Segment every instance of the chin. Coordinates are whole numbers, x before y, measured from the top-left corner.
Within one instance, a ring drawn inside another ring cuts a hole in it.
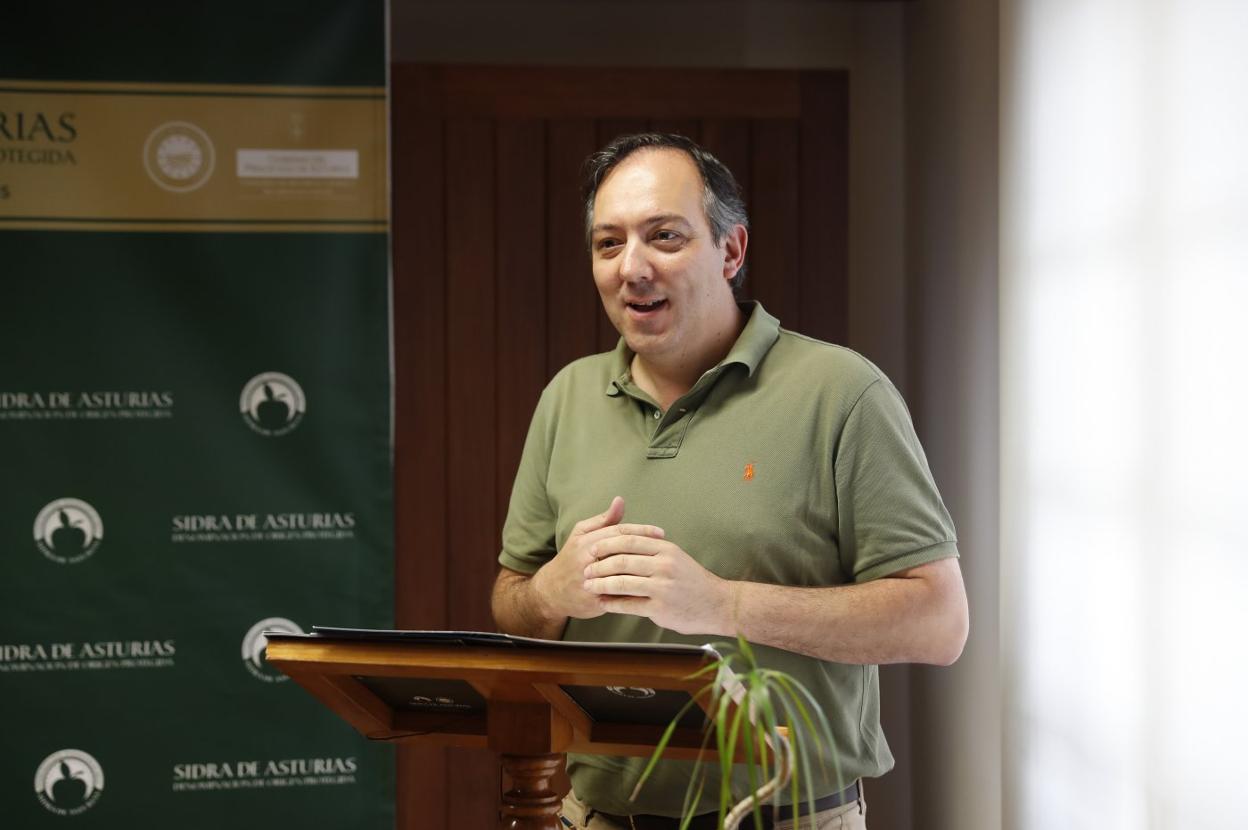
[[[625,341],[627,346],[634,353],[643,357],[654,357],[664,351],[662,339],[656,336],[629,336],[625,335]]]

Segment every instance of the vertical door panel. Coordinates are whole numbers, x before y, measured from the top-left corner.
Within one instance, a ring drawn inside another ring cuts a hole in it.
[[[592,279],[589,258],[584,239],[584,214],[581,193],[581,166],[584,159],[598,147],[595,125],[591,119],[559,119],[548,123],[547,166],[547,188],[548,290],[547,371],[551,376],[574,359],[597,351],[597,321],[602,311]]]
[[[448,507],[448,626],[457,629],[477,630],[493,628],[489,605],[497,543],[494,486],[496,447],[495,279],[494,124],[487,119],[452,119],[446,126],[446,175],[451,185],[446,192],[447,389],[448,453],[447,487]],[[457,748],[447,750],[447,810],[453,826],[490,828],[496,820],[499,800],[497,762],[489,751]]]
[[[652,119],[650,123],[650,129],[656,132],[673,133],[687,137],[701,144],[700,129],[700,122],[695,118],[662,118],[660,119]]]
[[[546,132],[542,120],[500,121],[497,130],[497,258],[495,263],[497,340],[494,347],[497,370],[496,418],[497,452],[495,467],[496,522],[501,528],[531,415],[547,379],[546,191]]]
[[[801,303],[799,271],[800,231],[798,167],[799,130],[796,122],[785,120],[754,121],[752,125],[751,181],[753,199],[750,286],[750,293],[787,328],[797,329]]]
[[[451,187],[447,187],[447,377],[448,459],[447,484],[449,529],[449,589],[448,624],[457,628],[488,628],[493,623],[488,604],[497,544],[493,480],[495,468],[495,325],[494,124],[483,119],[455,120],[447,123],[446,168]]]
[[[826,341],[844,343],[848,336],[848,126],[844,113],[848,105],[846,86],[835,82],[837,75],[811,72],[804,75],[801,81],[803,109],[799,178],[801,190],[801,264],[800,281],[801,309],[799,319],[790,322],[804,333]]]
[[[396,626],[416,629],[445,627],[447,594],[446,551],[445,287],[443,122],[429,117],[426,99],[431,93],[431,72],[422,70],[405,76],[407,82],[393,85],[393,130],[403,143],[396,146],[392,164],[394,187],[394,224],[402,230],[393,234],[395,380]],[[399,827],[446,826],[446,751],[437,747],[403,746],[397,751],[397,821]]]

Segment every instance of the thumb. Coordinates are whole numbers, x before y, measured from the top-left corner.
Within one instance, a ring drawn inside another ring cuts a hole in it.
[[[589,533],[602,528],[611,526],[619,523],[624,516],[624,498],[617,496],[612,499],[607,511],[584,520],[577,525],[576,532],[580,534]]]

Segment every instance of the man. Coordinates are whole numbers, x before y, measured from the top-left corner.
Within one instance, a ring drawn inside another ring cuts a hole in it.
[[[579,360],[564,368],[544,391],[531,424],[505,524],[492,610],[505,632],[556,639],[700,642],[743,636],[756,645],[760,662],[795,674],[815,695],[829,718],[836,744],[824,761],[841,776],[815,774],[819,826],[866,827],[859,779],[886,773],[893,761],[880,729],[876,664],[898,662],[953,663],[968,635],[967,609],[953,532],[902,400],[880,370],[851,351],[787,332],[757,304],[740,306],[734,298],[748,243],[748,221],[732,173],[697,145],[680,136],[645,134],[618,138],[589,160],[586,206],[593,275],[605,310],[622,337],[616,351]],[[691,772],[689,763],[663,762],[634,801],[628,800],[645,760],[573,755],[568,761],[573,790],[564,806],[569,821],[589,828],[676,827]],[[708,793],[698,808],[713,815],[718,804]],[[770,817],[782,828],[789,811]]]

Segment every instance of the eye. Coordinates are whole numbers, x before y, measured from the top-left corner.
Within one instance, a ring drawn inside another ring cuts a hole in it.
[[[681,235],[675,231],[663,229],[656,232],[654,235],[655,240],[662,242],[676,242],[681,239]]]
[[[612,238],[601,238],[595,242],[594,246],[595,250],[604,251],[612,249],[619,245],[619,240]]]

